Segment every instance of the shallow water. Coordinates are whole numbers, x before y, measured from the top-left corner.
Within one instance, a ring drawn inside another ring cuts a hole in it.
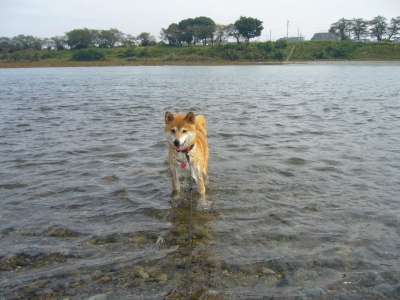
[[[400,150],[400,104],[399,67],[369,65],[285,66],[44,68],[40,69],[0,69],[0,299],[44,298],[53,299],[141,299],[184,298],[187,285],[192,299],[335,298],[357,299],[368,298],[397,298],[400,294]],[[189,284],[185,275],[189,250],[190,193],[187,179],[180,195],[173,195],[166,157],[167,146],[163,132],[164,114],[166,109],[183,113],[191,110],[206,115],[210,153],[209,182],[204,200],[194,192],[193,235]]]

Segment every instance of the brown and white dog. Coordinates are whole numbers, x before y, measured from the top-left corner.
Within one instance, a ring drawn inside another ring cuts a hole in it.
[[[166,111],[165,116],[165,124],[164,132],[169,145],[169,153],[168,158],[172,179],[173,191],[180,191],[180,185],[179,178],[189,174],[190,167],[192,171],[191,176],[196,180],[198,192],[201,194],[205,194],[204,177],[208,172],[208,162],[209,150],[206,135],[206,121],[204,115],[197,115],[196,117],[192,111],[186,114],[174,114],[170,111]],[[188,162],[187,154],[190,157]]]

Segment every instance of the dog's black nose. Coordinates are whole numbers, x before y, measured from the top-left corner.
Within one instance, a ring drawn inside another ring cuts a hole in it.
[[[174,140],[173,143],[177,148],[180,144],[180,141],[178,140]]]

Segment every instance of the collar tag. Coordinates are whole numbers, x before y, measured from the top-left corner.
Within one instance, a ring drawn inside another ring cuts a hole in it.
[[[188,165],[185,163],[181,163],[182,170],[183,169]]]

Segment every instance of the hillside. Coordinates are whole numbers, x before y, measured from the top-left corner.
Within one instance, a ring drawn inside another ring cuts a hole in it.
[[[276,42],[258,42],[237,44],[233,43],[223,45],[205,46],[185,46],[173,47],[164,45],[126,48],[119,47],[106,49],[96,48],[91,48],[79,50],[44,50],[38,51],[30,49],[0,54],[0,67],[43,67],[74,66],[149,65],[213,65],[236,64],[278,64],[286,62],[287,60],[296,62],[303,61],[327,61],[358,60],[362,61],[377,60],[387,61],[400,60],[400,43],[356,43],[352,41],[308,41],[299,43],[282,41]]]

